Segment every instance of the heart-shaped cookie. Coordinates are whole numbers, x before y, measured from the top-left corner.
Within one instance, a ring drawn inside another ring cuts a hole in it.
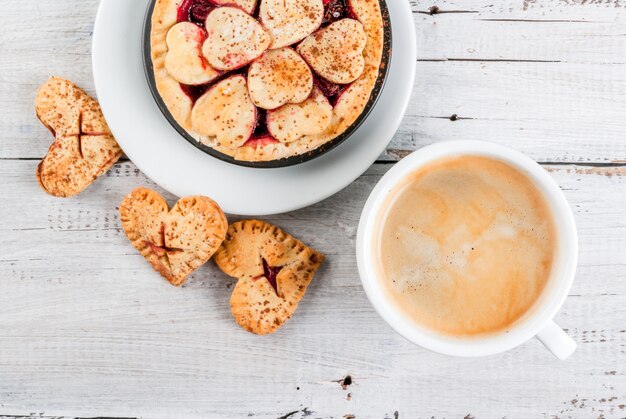
[[[42,189],[49,194],[59,197],[68,197],[80,193],[98,177],[106,172],[122,156],[122,151],[110,131],[97,101],[71,82],[57,77],[51,77],[38,91],[35,102],[37,118],[55,135],[55,141],[51,146],[48,153],[37,167],[37,178]]]
[[[245,76],[235,75],[221,81],[212,86],[196,103],[192,111],[191,120],[193,129],[200,134],[216,137],[217,141],[223,146],[231,148],[241,147],[251,136],[257,123],[257,111],[249,95]]]
[[[238,8],[232,7],[221,7],[214,10],[208,15],[205,25],[207,36],[203,46],[203,54],[213,68],[224,71],[229,71],[243,67],[261,55],[270,46],[271,38],[258,21]]]
[[[248,220],[234,223],[230,226],[225,240],[215,255],[215,261],[219,268],[228,275],[239,280],[232,294],[230,303],[232,313],[237,323],[247,331],[261,335],[275,332],[279,328],[294,314],[300,301],[303,297],[315,273],[324,260],[324,256],[310,248],[273,225],[258,220]]]
[[[313,135],[322,133],[330,124],[333,112],[333,108],[328,99],[322,93],[319,88],[315,87],[310,97],[301,103],[295,104],[287,104],[275,110],[268,111],[267,116],[267,126],[270,133],[274,138],[284,143],[295,141],[306,135]]]
[[[219,205],[207,197],[197,196],[181,198],[170,211],[167,203],[157,192],[139,187],[126,197],[120,205],[120,215],[123,229],[134,247],[147,259],[154,268],[173,285],[180,286],[190,274],[209,260],[224,240],[228,226],[227,220]]]
[[[248,73],[248,85],[250,96],[255,105],[264,109],[275,109],[287,103],[299,103],[308,98],[313,87],[313,76],[309,67],[299,54],[289,47],[275,50],[269,50],[251,64]]]
[[[272,35],[272,40],[271,49],[276,49],[288,46],[296,43],[308,36],[321,26],[324,15],[324,7],[323,0],[262,0],[259,9],[259,19]]]
[[[297,50],[318,75],[334,83],[345,84],[355,81],[363,72],[365,64],[363,52],[367,42],[367,38],[362,24],[354,19],[345,18],[331,24],[309,36],[300,43]]]
[[[188,85],[199,85],[208,83],[218,77],[221,73],[210,66],[202,54],[202,47],[206,39],[206,35],[203,29],[193,23],[187,22],[182,22],[173,26],[168,32],[166,39],[168,50],[165,60],[165,67],[167,71],[174,79],[180,83]]]

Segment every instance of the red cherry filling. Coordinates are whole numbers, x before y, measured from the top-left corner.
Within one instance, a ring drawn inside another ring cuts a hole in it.
[[[178,22],[191,22],[203,28],[208,14],[218,6],[209,0],[183,0],[178,9],[177,18]],[[269,134],[266,122],[266,110],[257,107],[257,121],[255,129],[251,137],[244,145],[255,148],[279,142]],[[354,14],[345,0],[323,0],[325,11],[322,27],[333,22],[347,17],[354,18]],[[190,85],[180,84],[181,89],[191,100],[194,104],[214,84],[225,77],[235,74],[241,74],[247,77],[248,66],[223,74],[210,83],[202,85]],[[341,95],[351,84],[342,85],[334,83],[316,75],[315,83],[329,100],[333,107]],[[255,16],[259,13],[257,9]]]
[[[275,291],[278,296],[277,277],[279,273],[284,267],[274,267],[269,265],[267,261],[264,259],[262,259],[264,273],[263,275],[253,279],[254,281],[258,280],[262,278],[266,278]]]
[[[187,85],[180,83],[181,88],[186,95],[191,99],[194,104],[212,85],[230,76],[237,74],[242,74],[247,80],[247,74],[248,66],[241,68],[233,71],[221,73],[220,75],[209,83],[200,85]]]
[[[160,241],[164,245],[158,245],[147,240],[144,240],[144,244],[150,248],[151,252],[159,256],[168,256],[168,253],[179,253],[185,250],[178,248],[167,247],[165,239],[165,230],[166,226],[165,223],[162,223],[159,233],[160,233]]]
[[[351,84],[346,84],[342,85],[340,84],[334,83],[319,76],[317,76],[314,81],[318,88],[322,91],[323,95],[327,97],[332,106],[334,107],[338,99],[341,95]]]
[[[325,9],[322,24],[322,26],[326,26],[333,22],[341,19],[345,17],[347,8],[344,0],[324,0],[324,5]]]
[[[255,128],[253,133],[252,138],[261,138],[259,137],[269,136],[269,132],[266,121],[267,119],[267,110],[257,107],[257,119]]]
[[[330,97],[335,96],[341,92],[343,86],[332,82],[318,76],[315,80],[316,85],[319,87],[322,92],[326,97]]]
[[[278,143],[278,140],[267,134],[266,135],[260,136],[253,135],[243,146],[247,146],[256,149],[267,145],[272,144]]]
[[[201,27],[204,27],[207,16],[215,7],[213,3],[207,0],[184,0],[178,8],[177,21],[180,22],[189,21]]]
[[[148,241],[144,241],[144,244],[150,248],[151,252],[159,256],[167,256],[169,252],[170,253],[179,253],[184,251],[183,249],[164,247],[166,246],[158,246],[153,243]]]
[[[211,84],[197,85],[198,86],[190,85],[186,85],[181,83],[180,86],[182,90],[192,101],[194,103],[207,91]]]
[[[275,143],[278,143],[278,141],[270,135],[268,130],[266,121],[267,117],[267,110],[257,107],[257,117],[256,126],[254,131],[251,137],[243,146],[247,146],[256,149],[256,148]]]
[[[324,0],[324,15],[322,23],[322,26],[326,26],[336,21],[340,20],[344,18],[350,18],[358,20],[353,11],[348,5],[345,0]]]

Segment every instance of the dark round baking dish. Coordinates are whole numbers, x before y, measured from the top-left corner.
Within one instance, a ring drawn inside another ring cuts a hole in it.
[[[174,119],[159,93],[156,85],[151,54],[151,43],[150,36],[152,28],[152,14],[157,0],[151,0],[148,7],[144,24],[143,51],[143,59],[145,72],[150,90],[159,108],[165,117],[181,136],[197,148],[210,155],[223,161],[245,167],[262,168],[278,168],[291,166],[303,163],[318,157],[328,152],[349,138],[362,124],[367,118],[373,109],[380,95],[385,84],[392,52],[392,37],[391,22],[388,9],[385,0],[379,0],[383,22],[384,39],[383,44],[383,52],[378,77],[369,100],[360,116],[356,120],[347,130],[332,140],[309,152],[277,160],[254,162],[237,160],[210,147],[201,143],[194,138]]]

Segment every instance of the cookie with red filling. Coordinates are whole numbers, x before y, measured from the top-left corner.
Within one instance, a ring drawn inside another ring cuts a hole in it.
[[[79,194],[104,173],[121,157],[122,151],[113,136],[104,118],[98,102],[70,81],[52,76],[38,91],[35,102],[36,114],[44,126],[56,137],[47,154],[37,167],[36,175],[42,189],[48,194],[59,197],[69,197]]]
[[[217,203],[205,196],[193,196],[180,199],[171,210],[163,197],[156,192],[145,188],[138,188],[129,194],[120,205],[120,216],[123,229],[131,243],[148,261],[153,267],[158,272],[173,285],[178,286],[182,285],[189,275],[209,260],[220,246],[225,237],[228,226],[226,217]]]
[[[219,268],[228,275],[238,279],[230,301],[231,311],[237,323],[246,330],[252,333],[263,335],[275,332],[294,314],[317,270],[324,260],[324,256],[275,226],[261,221],[247,220],[234,223],[229,227],[226,238],[215,255],[214,259]]]

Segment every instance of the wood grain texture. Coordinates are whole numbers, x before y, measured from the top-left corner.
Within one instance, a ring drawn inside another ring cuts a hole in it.
[[[46,0],[19,2],[0,0],[0,106],[0,192],[4,197],[0,215],[0,417],[62,417],[343,418],[353,415],[359,418],[626,418],[626,257],[626,3],[621,0],[455,0],[411,1],[418,37],[418,75],[407,117],[379,163],[337,196],[303,210],[267,218],[328,256],[294,318],[276,336],[258,337],[241,332],[232,319],[227,302],[234,283],[210,263],[195,274],[189,285],[177,290],[161,279],[129,244],[120,228],[117,205],[136,186],[156,187],[129,162],[121,162],[79,197],[61,201],[40,192],[33,172],[53,139],[34,117],[33,101],[37,87],[53,74],[68,78],[94,94],[89,49],[98,0]],[[568,361],[558,362],[534,340],[508,353],[476,360],[456,359],[424,351],[400,338],[374,313],[361,288],[355,266],[354,243],[360,211],[371,189],[393,162],[421,146],[451,139],[483,139],[511,146],[542,162],[563,188],[574,210],[580,237],[580,263],[573,289],[556,320],[580,345]],[[348,374],[353,382],[344,389],[338,382]]]
[[[390,165],[376,165],[349,188],[330,199],[304,210],[268,218],[329,256],[294,318],[276,335],[260,338],[241,331],[232,320],[227,302],[234,283],[211,264],[200,269],[186,288],[177,289],[164,282],[131,247],[121,230],[115,205],[136,185],[154,186],[128,162],[122,163],[78,199],[58,200],[42,195],[31,175],[36,161],[5,161],[0,167],[0,193],[7,198],[0,217],[13,222],[2,224],[0,274],[6,280],[0,300],[0,412],[40,411],[50,415],[171,417],[175,416],[276,418],[297,410],[293,417],[306,417],[308,411],[316,411],[311,417],[392,417],[396,410],[404,417],[462,417],[469,413],[477,417],[531,417],[555,415],[559,417],[621,417],[626,403],[626,305],[626,264],[622,255],[626,244],[625,194],[626,172],[621,168],[593,168],[581,166],[546,166],[569,198],[579,227],[581,248],[580,266],[574,287],[557,320],[580,345],[570,360],[559,363],[535,340],[507,353],[478,360],[453,359],[417,348],[394,333],[371,308],[362,291],[356,272],[354,242],[360,210],[370,190]],[[349,373],[354,382],[345,390],[336,382]]]

